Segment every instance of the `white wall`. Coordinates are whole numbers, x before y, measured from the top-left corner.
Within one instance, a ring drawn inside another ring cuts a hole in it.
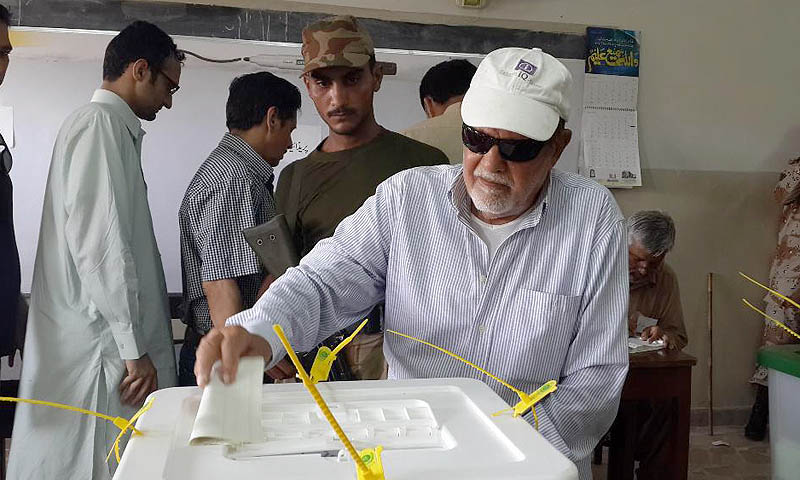
[[[154,225],[170,291],[181,292],[177,211],[187,185],[205,156],[215,147],[225,130],[225,105],[228,83],[235,76],[251,69],[245,66],[238,68],[201,67],[194,64],[183,71],[180,92],[175,96],[173,109],[162,111],[154,122],[144,122],[143,166]],[[52,147],[60,124],[71,111],[88,101],[99,82],[101,63],[44,62],[39,60],[12,60],[12,67],[0,92],[0,104],[14,106],[16,147],[12,150],[15,162],[12,177],[15,187],[15,225],[23,271],[22,290],[29,292],[45,185]],[[407,125],[406,121],[424,118],[418,102],[395,100],[416,97],[417,84],[405,81],[388,80],[384,83],[376,102],[380,122],[389,129],[399,129]],[[303,106],[298,123],[304,125],[323,125],[296,74],[279,74],[299,87],[303,93]]]
[[[359,8],[373,10],[369,15],[387,19],[400,19],[413,22],[504,26],[511,28],[525,28],[526,21],[537,29],[548,29],[542,22],[553,22],[552,31],[582,31],[581,25],[617,26],[643,31],[639,116],[643,168],[681,170],[726,171],[781,171],[790,155],[800,156],[800,99],[797,80],[800,76],[800,62],[796,47],[800,44],[800,4],[795,0],[676,0],[658,1],[636,0],[487,0],[487,8],[480,10],[457,8],[454,0],[314,0],[265,2],[261,0],[195,0],[195,3],[233,4],[255,8],[286,8],[360,14]]]
[[[88,101],[99,82],[102,63],[99,56],[110,35],[71,33],[62,31],[38,36],[39,41],[63,44],[49,49],[39,45],[36,52],[19,47],[20,58],[13,58],[10,70],[0,91],[0,105],[14,106],[16,144],[12,150],[15,160],[12,176],[15,186],[15,224],[22,266],[22,290],[30,291],[44,190],[53,143],[62,121],[71,111]],[[186,187],[200,164],[217,144],[225,130],[225,105],[229,83],[235,76],[260,69],[251,64],[215,65],[190,59],[182,71],[181,88],[175,97],[173,109],[161,111],[154,122],[144,122],[143,166],[155,231],[170,292],[182,291],[177,212]],[[399,75],[385,78],[375,98],[375,111],[379,123],[391,130],[399,131],[424,118],[418,99],[419,74],[444,58],[434,56],[383,55],[399,63]],[[230,57],[250,51],[254,46],[221,40],[207,40],[182,37],[177,42],[203,54],[214,48],[216,56]],[[316,126],[326,133],[327,128],[319,117],[297,72],[273,71],[297,86],[302,93],[302,107],[297,124]],[[566,61],[575,76],[572,97],[574,117],[570,123],[579,136],[579,117],[582,95],[582,61]],[[574,141],[563,155],[559,168],[577,171],[578,142]],[[59,53],[73,57],[57,59]]]

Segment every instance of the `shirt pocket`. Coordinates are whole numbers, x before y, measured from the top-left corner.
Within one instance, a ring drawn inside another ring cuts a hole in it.
[[[568,296],[518,288],[513,301],[515,315],[512,329],[515,333],[510,340],[510,345],[518,345],[514,356],[516,365],[515,371],[522,375],[538,373],[551,375],[560,371],[572,340],[582,296]]]

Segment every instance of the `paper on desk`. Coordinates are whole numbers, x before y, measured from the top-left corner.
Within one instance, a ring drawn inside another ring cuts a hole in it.
[[[223,384],[217,372],[220,362],[213,366],[210,383],[204,389],[190,439],[190,445],[236,444],[261,442],[265,440],[261,419],[262,388],[264,365],[264,358],[257,356],[241,358],[235,382],[229,385]]]
[[[647,328],[652,326],[656,326],[658,324],[658,320],[653,318],[648,317],[641,314],[639,314],[637,321],[637,326],[635,332],[639,335]]]
[[[666,347],[666,343],[662,340],[657,340],[651,343],[638,337],[628,337],[628,345],[629,353],[638,353],[657,350],[663,349]]]

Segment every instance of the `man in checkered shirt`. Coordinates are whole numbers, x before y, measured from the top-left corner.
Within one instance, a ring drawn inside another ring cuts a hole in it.
[[[183,320],[187,327],[179,363],[179,381],[181,385],[197,385],[194,374],[195,352],[201,337],[213,327],[222,328],[227,318],[252,306],[273,278],[264,272],[257,257],[245,241],[242,230],[266,222],[276,214],[273,196],[273,171],[291,144],[291,133],[296,125],[296,115],[301,103],[300,91],[289,82],[265,71],[237,77],[231,84],[226,109],[226,124],[229,130],[200,167],[188,187],[179,211],[184,308],[185,312]]]

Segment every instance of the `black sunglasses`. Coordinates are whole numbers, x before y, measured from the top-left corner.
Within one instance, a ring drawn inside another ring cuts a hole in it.
[[[471,151],[478,154],[486,154],[494,145],[498,145],[499,153],[503,159],[514,162],[525,162],[531,160],[537,156],[547,142],[530,139],[522,140],[502,140],[483,133],[474,128],[462,123],[462,140],[464,145]]]

